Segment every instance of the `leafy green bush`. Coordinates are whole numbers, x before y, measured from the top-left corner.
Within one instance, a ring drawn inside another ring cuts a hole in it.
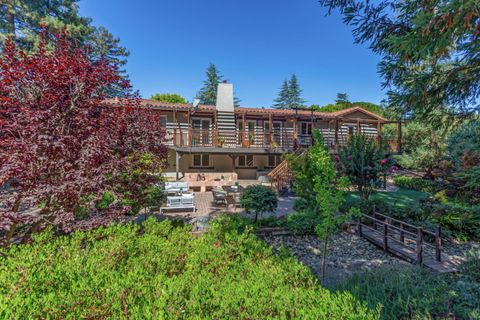
[[[271,248],[255,237],[241,219],[234,217],[225,217],[211,222],[211,231],[199,237],[192,237],[188,226],[174,228],[168,220],[159,223],[152,219],[147,220],[142,227],[134,224],[124,225],[114,225],[85,233],[77,232],[68,237],[55,238],[48,232],[37,235],[33,244],[12,247],[0,261],[0,319],[7,319],[84,319],[162,319],[169,318],[192,319],[263,319],[284,318],[341,319],[378,319],[378,312],[368,308],[348,293],[331,293],[320,286],[309,270],[285,251],[273,256]]]
[[[96,204],[96,208],[101,210],[105,210],[106,209],[115,201],[115,197],[113,193],[109,191],[107,191],[103,193],[101,198]]]
[[[255,212],[255,221],[257,221],[259,214],[266,212],[274,212],[277,208],[278,201],[276,193],[270,188],[265,186],[259,185],[252,185],[247,187],[242,194],[240,200],[241,206],[248,212]]]
[[[407,176],[405,176],[400,175],[393,178],[395,185],[401,188],[414,190],[429,193],[434,192],[435,188],[432,182],[433,181]]]
[[[139,213],[141,208],[140,204],[139,202],[134,200],[127,197],[126,197],[121,200],[121,204],[124,206],[128,206],[131,208],[129,214],[131,215],[135,215]]]
[[[321,223],[321,216],[312,211],[304,210],[306,211],[296,212],[287,216],[286,223],[286,227],[295,234],[315,234],[315,227]]]
[[[449,283],[439,275],[417,267],[402,266],[400,267],[388,267],[378,268],[368,272],[358,274],[338,286],[337,290],[342,291],[347,291],[351,293],[360,300],[365,301],[372,307],[381,304],[383,307],[381,313],[381,319],[431,319],[433,315],[437,315],[441,318],[445,317],[448,313],[449,299],[446,293],[449,288]]]

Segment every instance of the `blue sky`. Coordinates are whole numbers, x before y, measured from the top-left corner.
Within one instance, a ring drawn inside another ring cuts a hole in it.
[[[333,102],[338,92],[347,92],[352,101],[368,101],[378,103],[385,97],[377,71],[378,58],[364,45],[354,44],[350,28],[343,24],[339,15],[325,16],[325,10],[319,6],[316,0],[80,0],[80,14],[93,18],[95,25],[104,25],[132,52],[126,68],[134,87],[145,98],[157,92],[179,93],[191,101],[202,84],[206,68],[210,62],[216,64],[228,81],[234,83],[236,95],[240,98],[242,106],[263,107],[271,106],[284,79],[296,72],[308,104],[325,104]]]

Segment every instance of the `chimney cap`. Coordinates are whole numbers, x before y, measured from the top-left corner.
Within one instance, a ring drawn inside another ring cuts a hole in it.
[[[227,80],[223,80],[223,83],[226,83],[224,84],[228,83]]]

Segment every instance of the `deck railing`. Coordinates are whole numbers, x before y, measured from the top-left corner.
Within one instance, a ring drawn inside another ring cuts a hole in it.
[[[285,128],[269,130],[260,129],[248,130],[245,131],[237,129],[197,129],[187,128],[185,129],[177,128],[167,130],[167,144],[179,147],[202,147],[225,148],[257,148],[280,149],[294,150],[298,148],[305,148],[311,146],[314,141],[312,134],[295,134],[292,128]],[[391,152],[397,153],[401,152],[401,144],[397,138],[388,137],[390,138],[376,137],[386,144]],[[330,147],[334,150],[348,142],[349,134],[337,134],[335,139],[328,141]]]

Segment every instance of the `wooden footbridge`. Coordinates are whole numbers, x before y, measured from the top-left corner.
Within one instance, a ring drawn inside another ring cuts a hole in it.
[[[373,213],[370,215],[365,214],[358,220],[357,229],[358,234],[370,242],[380,247],[385,251],[410,262],[425,266],[437,272],[445,273],[458,271],[456,267],[445,253],[442,253],[442,236],[440,227],[437,227],[435,232],[429,231],[417,226],[412,225],[376,212],[374,207]]]

